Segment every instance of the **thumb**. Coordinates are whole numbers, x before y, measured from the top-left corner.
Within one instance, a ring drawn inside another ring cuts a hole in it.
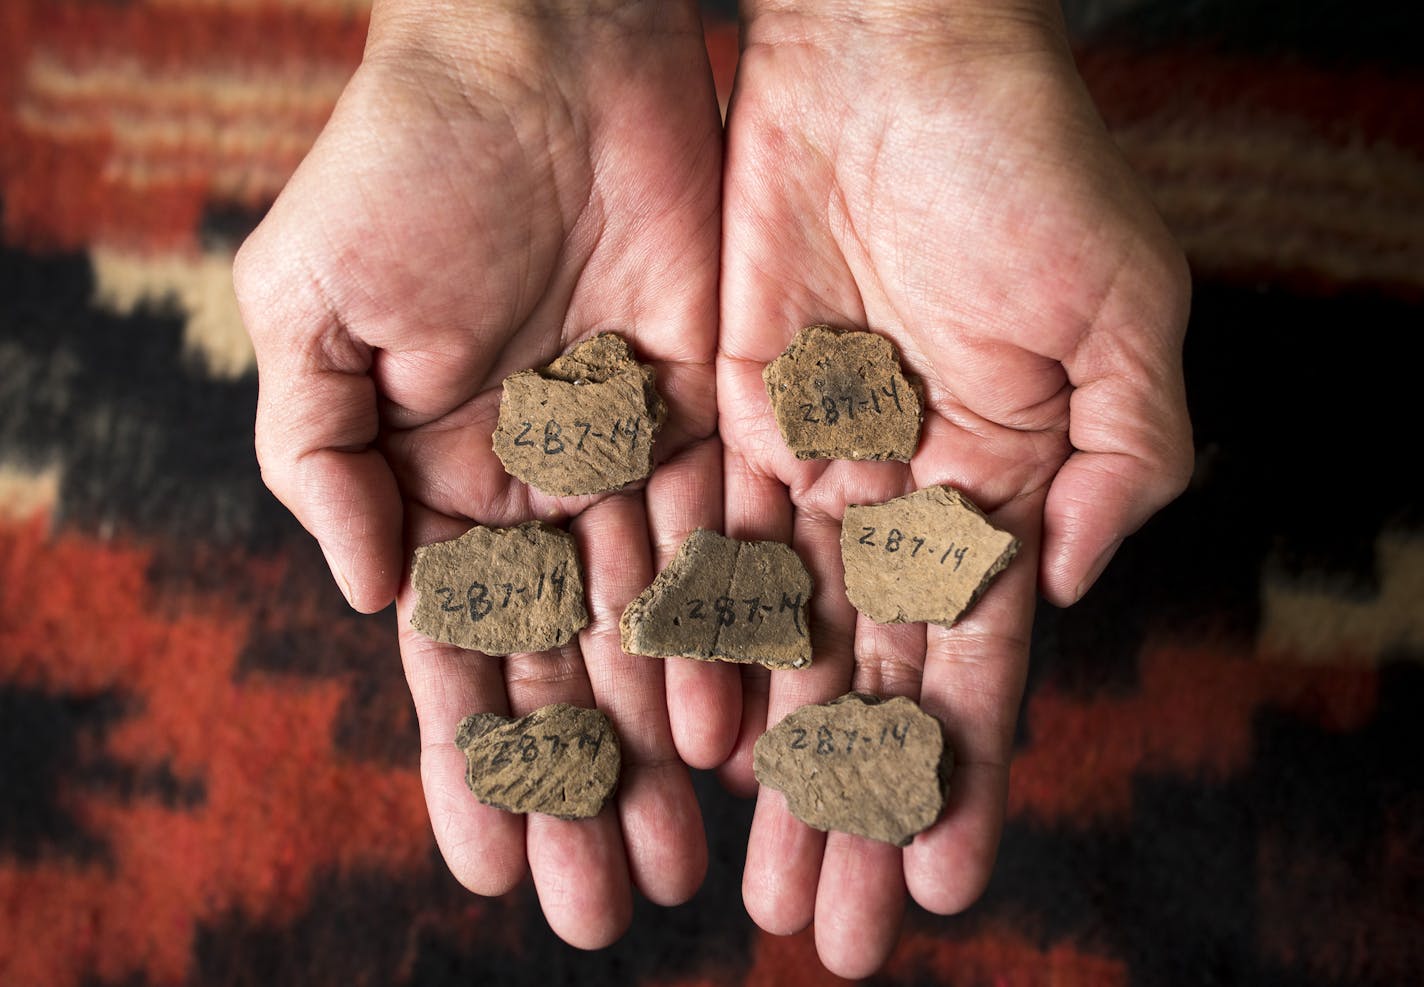
[[[402,511],[399,489],[385,458],[373,447],[379,430],[376,388],[370,375],[371,349],[351,336],[324,303],[311,281],[292,283],[293,278],[249,241],[235,260],[234,281],[244,321],[253,340],[260,377],[254,445],[265,484],[318,541],[339,587],[352,607],[367,614],[382,609],[394,599],[402,571],[401,533]]]
[[[1175,343],[1151,346],[1156,355],[1135,354],[1120,339],[1107,344],[1113,359],[1090,358],[1103,372],[1076,381],[1070,401],[1069,436],[1074,450],[1050,486],[1044,513],[1044,549],[1040,567],[1040,586],[1046,600],[1062,607],[1078,601],[1095,582],[1122,541],[1183,491],[1190,479],[1193,463],[1191,431],[1181,370],[1180,334]]]

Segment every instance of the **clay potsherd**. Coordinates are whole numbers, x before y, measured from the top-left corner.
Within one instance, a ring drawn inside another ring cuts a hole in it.
[[[582,819],[596,815],[611,796],[618,783],[621,765],[620,742],[608,718],[601,711],[554,703],[517,720],[488,713],[469,716],[460,722],[455,741],[467,758],[466,784],[481,803],[516,813],[543,813],[563,819]]]
[[[508,473],[547,493],[566,496],[607,492],[648,476],[653,468],[652,449],[654,437],[667,416],[666,406],[656,390],[654,369],[636,361],[626,341],[613,333],[604,333],[586,340],[544,368],[516,373],[505,379],[493,447]]]
[[[891,341],[879,334],[861,331],[838,331],[822,324],[802,329],[783,353],[763,370],[763,378],[782,438],[798,459],[892,460],[909,461],[918,445],[923,405],[919,384],[902,373],[899,357]]]
[[[738,541],[701,528],[687,537],[672,560],[647,589],[628,605],[619,624],[623,649],[630,654],[763,664],[771,668],[800,668],[811,664],[811,652],[806,613],[813,580],[791,546],[772,541]]]
[[[458,538],[416,549],[410,580],[418,595],[411,626],[434,640],[493,655],[546,650],[563,644],[588,623],[580,564],[572,535],[539,522],[528,522],[513,528],[474,527]]]
[[[759,784],[782,791],[792,814],[815,829],[844,831],[903,847],[937,820],[944,806],[953,759],[938,721],[907,698],[899,697],[884,701],[866,694],[850,693],[826,704],[802,706],[756,740],[753,769]]]
[[[879,623],[928,622],[950,627],[976,602],[997,575],[1012,561],[1020,542],[1006,531],[995,528],[975,505],[955,489],[947,486],[933,486],[876,506],[850,505],[844,513],[841,540],[847,596],[860,613]]]

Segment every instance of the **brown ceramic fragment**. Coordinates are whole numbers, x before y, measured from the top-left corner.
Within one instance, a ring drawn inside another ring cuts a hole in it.
[[[838,331],[822,324],[802,329],[783,353],[763,370],[763,378],[782,437],[798,459],[910,460],[918,443],[923,410],[919,384],[902,374],[899,357],[891,341],[876,333],[857,331]]]
[[[517,720],[487,713],[468,716],[459,723],[455,743],[467,757],[466,783],[480,802],[516,813],[542,813],[569,820],[595,816],[613,793],[619,778],[621,758],[620,742],[608,718],[601,711],[553,703]]]
[[[655,373],[651,367],[637,362],[626,342],[614,333],[604,333],[586,340],[544,368],[516,373],[504,380],[498,423],[493,436],[493,448],[508,473],[550,494],[566,496],[610,491],[646,477],[652,471],[652,440],[667,416],[666,406],[654,387]]]
[[[976,601],[1016,554],[1020,543],[1008,532],[995,528],[970,500],[949,486],[933,486],[879,505],[850,505],[843,516],[841,543],[847,596],[860,613],[881,624],[923,621],[951,627]]]
[[[937,820],[943,808],[953,761],[938,721],[905,696],[883,701],[863,693],[849,693],[827,704],[802,706],[756,740],[753,771],[760,784],[783,791],[792,814],[816,829],[848,832],[903,847]]]
[[[776,541],[737,541],[705,529],[697,529],[684,541],[672,561],[625,610],[619,625],[623,649],[630,654],[763,664],[771,668],[801,668],[811,663],[806,611],[812,588],[811,577],[792,547]]]
[[[563,644],[588,623],[580,565],[574,540],[568,533],[533,520],[512,528],[474,527],[458,538],[417,548],[410,578],[419,597],[410,624],[419,632],[435,640],[494,655],[545,650]]]

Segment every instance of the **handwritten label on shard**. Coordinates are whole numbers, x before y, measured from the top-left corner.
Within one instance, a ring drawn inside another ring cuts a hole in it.
[[[754,770],[758,783],[784,792],[791,813],[816,829],[843,831],[902,846],[937,820],[944,806],[953,759],[938,721],[905,696],[883,701],[867,694],[851,693],[826,704],[802,706],[756,740],[754,751]]]
[[[498,423],[493,436],[494,450],[508,473],[547,493],[564,496],[606,492],[647,477],[653,468],[652,449],[654,436],[667,416],[666,405],[656,391],[654,369],[637,362],[626,342],[614,333],[604,333],[585,341],[546,367],[514,374],[504,380]]]
[[[813,580],[791,546],[772,541],[738,541],[701,528],[687,537],[671,562],[626,609],[620,622],[623,649],[631,654],[764,664],[772,668],[801,668],[812,662],[806,615]]]
[[[621,746],[609,720],[601,711],[554,703],[517,720],[488,713],[469,716],[460,722],[455,743],[467,757],[466,783],[480,803],[518,813],[542,813],[569,820],[596,816],[615,790],[621,769]]]
[[[431,639],[494,655],[544,650],[564,644],[588,622],[580,563],[572,535],[539,522],[528,522],[513,528],[474,527],[458,538],[417,548],[410,578],[418,596],[410,625]]]
[[[1006,531],[995,528],[975,505],[955,489],[947,486],[934,486],[875,506],[851,505],[844,512],[841,540],[847,595],[853,605],[867,617],[882,624],[924,621],[950,627],[974,604],[997,575],[1012,561],[1020,542]]]
[[[763,377],[781,435],[798,459],[894,460],[909,461],[918,445],[923,409],[919,386],[902,373],[899,358],[892,343],[882,335],[860,331],[839,331],[819,324],[801,330],[784,352],[764,369]]]

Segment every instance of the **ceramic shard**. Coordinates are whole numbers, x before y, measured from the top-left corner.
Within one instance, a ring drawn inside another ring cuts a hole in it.
[[[943,808],[953,761],[939,722],[905,696],[886,700],[861,693],[850,693],[826,704],[802,706],[757,739],[754,750],[754,771],[759,784],[782,791],[791,812],[813,828],[848,832],[905,847],[916,834],[936,822]]]
[[[419,632],[435,640],[493,655],[538,651],[562,645],[588,623],[581,568],[574,540],[568,533],[536,521],[509,528],[474,527],[458,538],[417,548],[410,577],[418,596],[410,624]]]
[[[620,742],[608,718],[601,711],[554,703],[517,720],[488,713],[467,716],[459,725],[455,742],[467,758],[466,783],[479,802],[516,813],[542,813],[565,819],[581,819],[596,815],[615,791],[621,768]]]
[[[918,444],[924,407],[918,383],[902,373],[899,357],[891,341],[879,334],[861,331],[838,331],[822,324],[802,329],[783,353],[763,370],[763,378],[780,432],[797,459],[910,460]]]
[[[806,615],[813,581],[792,547],[772,541],[738,541],[701,528],[687,537],[671,562],[626,609],[619,624],[624,650],[631,654],[759,663],[771,668],[801,668],[812,662]]]
[[[975,603],[997,575],[1011,562],[1020,544],[1010,533],[996,528],[970,500],[949,486],[935,486],[877,505],[851,505],[844,511],[841,545],[848,599],[861,613],[880,624],[924,621],[950,627]]]
[[[607,492],[648,476],[653,467],[652,448],[654,437],[667,416],[666,406],[656,390],[654,369],[637,361],[627,343],[616,334],[606,333],[589,338],[544,368],[516,373],[504,380],[498,423],[493,435],[493,448],[508,473],[547,493],[564,496]]]

